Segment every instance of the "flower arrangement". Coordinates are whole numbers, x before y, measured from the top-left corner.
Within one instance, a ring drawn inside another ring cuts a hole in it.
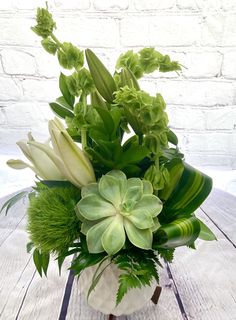
[[[194,212],[208,196],[212,187],[212,179],[186,163],[183,155],[178,148],[178,138],[168,126],[168,118],[165,110],[166,104],[160,93],[151,96],[140,88],[138,79],[157,70],[160,72],[181,71],[181,65],[152,48],[145,48],[136,53],[130,50],[120,56],[117,60],[115,74],[111,74],[91,49],[83,51],[70,43],[59,41],[54,34],[56,24],[47,8],[39,8],[37,12],[37,25],[31,29],[42,38],[42,46],[49,53],[56,56],[62,68],[70,70],[68,75],[61,73],[59,80],[61,95],[56,101],[49,104],[51,108],[58,117],[49,121],[49,130],[50,138],[46,143],[37,142],[29,132],[28,139],[17,143],[29,162],[18,160],[9,160],[8,165],[15,169],[31,168],[35,173],[37,178],[33,190],[29,193],[28,224],[27,228],[31,241],[28,245],[28,250],[33,250],[34,263],[40,275],[47,272],[50,257],[56,257],[60,269],[66,257],[76,254],[71,263],[71,268],[78,277],[88,267],[97,266],[88,293],[88,297],[94,289],[106,267],[113,263],[119,270],[118,289],[116,297],[117,306],[130,289],[150,286],[153,280],[159,281],[158,268],[161,264],[159,258],[172,262],[175,248],[181,246],[195,248],[194,243],[197,238],[205,240],[214,240],[215,236],[203,222],[197,218]],[[17,201],[26,194],[22,192],[5,203],[3,207],[7,210]]]

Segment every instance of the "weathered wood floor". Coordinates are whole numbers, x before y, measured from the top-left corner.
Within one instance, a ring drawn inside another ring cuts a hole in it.
[[[160,271],[163,290],[157,306],[150,302],[144,309],[129,316],[117,317],[117,320],[225,320],[236,320],[236,198],[219,190],[214,190],[209,198],[202,206],[197,213],[216,234],[218,241],[212,242],[197,241],[197,250],[182,248],[176,250],[174,263],[166,266]],[[26,245],[28,241],[27,234],[25,230],[26,223],[25,210],[27,203],[22,201],[15,206],[5,218],[3,213],[0,217],[0,320],[7,320],[58,320],[105,320],[109,317],[92,310],[78,291],[77,282],[70,276],[66,265],[59,278],[56,263],[52,263],[49,269],[48,278],[41,279],[35,271],[31,255],[26,253]],[[0,203],[5,201],[6,197]]]

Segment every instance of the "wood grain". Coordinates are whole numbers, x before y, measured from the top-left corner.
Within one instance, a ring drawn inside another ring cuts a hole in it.
[[[205,215],[200,209],[197,214],[216,234],[219,241],[209,242],[198,240],[196,244],[197,250],[190,250],[184,247],[176,250],[174,262],[170,267],[174,279],[181,297],[188,319],[205,320],[236,320],[236,279],[235,275],[236,265],[236,252],[234,248],[221,232]]]
[[[226,236],[234,245],[236,248],[236,198],[232,195],[220,190],[214,189],[210,195],[202,205],[201,208],[212,221],[219,229],[223,231]]]

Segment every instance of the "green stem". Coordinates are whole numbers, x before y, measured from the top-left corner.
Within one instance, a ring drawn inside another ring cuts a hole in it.
[[[87,129],[83,128],[82,130],[81,128],[81,140],[83,151],[87,146]],[[87,100],[85,95],[83,94],[82,93],[81,99],[83,107],[83,115],[85,118],[87,111]]]
[[[54,34],[51,34],[52,41],[53,39],[55,43],[62,49],[63,49],[63,47],[62,43],[58,40]]]
[[[138,138],[139,145],[142,145],[143,141],[143,136],[144,135],[140,134],[139,133]]]

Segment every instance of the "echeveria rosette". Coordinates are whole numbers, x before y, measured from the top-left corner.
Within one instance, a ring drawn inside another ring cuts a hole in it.
[[[151,182],[137,178],[133,178],[127,179],[125,174],[122,171],[114,170],[101,177],[98,183],[93,183],[83,187],[81,194],[82,198],[77,205],[77,213],[79,218],[82,222],[81,232],[86,234],[88,249],[90,253],[97,253],[105,251],[110,255],[113,255],[123,248],[126,240],[126,235],[131,243],[135,246],[139,248],[148,250],[152,248],[153,232],[160,226],[158,221],[157,216],[162,210],[162,202],[157,196],[153,195],[153,190]]]

